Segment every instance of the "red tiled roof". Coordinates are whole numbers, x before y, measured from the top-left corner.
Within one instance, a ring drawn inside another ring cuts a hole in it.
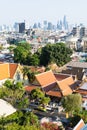
[[[46,93],[47,95],[57,97],[61,98],[62,96],[61,92],[57,91],[50,91]]]
[[[56,79],[53,73],[51,72],[53,71],[49,71],[36,75],[35,76],[37,80],[42,87],[44,87],[52,83],[56,82]]]
[[[58,85],[60,89],[62,92],[63,96],[64,96],[68,95],[72,93],[72,89],[70,88],[70,84],[71,86],[74,82],[73,78],[71,77],[69,77],[63,80],[58,82]]]
[[[10,64],[9,65],[10,77],[10,78],[14,78],[13,77],[17,69],[18,65],[19,64],[12,63]]]
[[[25,90],[31,92],[32,90],[37,88],[37,86],[25,86]]]
[[[79,89],[75,91],[79,93],[82,94],[87,95],[87,90]]]
[[[0,80],[2,80],[8,78],[13,78],[14,75],[18,66],[18,64],[12,63],[13,64],[7,63],[1,63],[0,66]]]

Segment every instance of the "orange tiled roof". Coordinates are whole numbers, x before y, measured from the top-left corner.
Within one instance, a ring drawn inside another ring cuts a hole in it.
[[[47,95],[57,97],[61,98],[62,96],[61,92],[57,91],[50,91],[46,93]]]
[[[8,78],[13,78],[14,74],[15,74],[18,64],[13,63],[11,64],[7,63],[4,63],[0,64],[0,80],[2,80]]]
[[[37,88],[37,86],[25,86],[25,90],[31,92],[32,90]]]
[[[12,63],[10,64],[9,65],[10,77],[10,78],[14,78],[13,77],[17,69],[18,65],[19,64]]]
[[[81,119],[77,125],[75,126],[73,130],[81,130],[81,127],[82,129],[85,125],[83,120]]]
[[[70,84],[71,86],[74,82],[73,78],[71,77],[69,77],[63,80],[58,82],[58,85],[60,89],[62,92],[63,96],[64,96],[68,95],[72,93],[72,89],[70,88]]]
[[[44,87],[52,83],[56,82],[56,79],[54,75],[51,70],[37,75],[35,75],[35,76],[37,80],[42,87]]]
[[[82,89],[79,89],[75,91],[79,93],[82,94],[87,95],[87,90]]]
[[[10,77],[9,68],[9,64],[7,63],[3,64],[0,64],[0,80],[2,80]]]

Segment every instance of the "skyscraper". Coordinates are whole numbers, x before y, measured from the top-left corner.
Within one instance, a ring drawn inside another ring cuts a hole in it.
[[[16,32],[19,32],[19,25],[16,21],[14,24],[14,28]]]
[[[43,21],[43,26],[44,30],[47,30],[47,20]]]
[[[64,29],[67,30],[68,28],[68,23],[66,19],[66,15],[64,15],[63,22]]]
[[[52,30],[53,28],[53,26],[51,22],[48,22],[48,27],[47,28],[48,30]]]
[[[19,33],[23,33],[25,30],[25,22],[21,23],[19,23]]]

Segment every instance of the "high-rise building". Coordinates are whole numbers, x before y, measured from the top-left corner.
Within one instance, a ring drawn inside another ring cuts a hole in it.
[[[62,21],[60,19],[57,23],[57,28],[58,30],[62,30]]]
[[[16,32],[19,32],[19,23],[15,22],[14,24],[14,28]]]
[[[86,28],[83,26],[84,27],[78,26],[77,27],[73,27],[72,34],[77,36],[81,38],[87,35],[87,28]]]
[[[68,28],[68,23],[66,19],[66,15],[64,15],[63,22],[64,29],[67,30]]]
[[[41,28],[41,24],[42,23],[38,22],[38,28]]]
[[[38,28],[37,23],[34,23],[33,27],[34,29]]]
[[[21,23],[19,23],[19,33],[23,33],[25,30],[25,22]]]
[[[87,28],[83,27],[81,27],[80,32],[80,36],[82,37],[87,35]]]
[[[47,30],[47,20],[43,21],[43,26],[44,30]]]
[[[48,22],[48,27],[47,28],[48,30],[52,30],[53,28],[53,26],[51,22]]]
[[[46,25],[47,25],[47,20],[43,21],[43,24]]]
[[[73,27],[72,32],[72,33],[74,36],[78,36],[79,37],[80,36],[80,32],[79,34],[80,30],[79,26],[77,27]]]

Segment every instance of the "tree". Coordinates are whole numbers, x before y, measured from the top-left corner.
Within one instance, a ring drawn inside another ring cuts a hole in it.
[[[44,94],[39,88],[37,88],[31,91],[31,98],[35,100],[39,100],[38,101],[42,99],[42,97],[43,99],[45,95]]]
[[[29,65],[38,66],[39,64],[39,58],[37,54],[32,54],[34,55],[28,55],[27,60],[27,64]]]
[[[8,87],[6,88],[11,88],[11,90],[13,86],[13,82],[10,80],[6,80],[4,84],[4,86]]]
[[[32,113],[34,112],[26,112],[24,116],[23,124],[24,126],[27,125],[31,125],[29,124],[33,125],[36,124],[34,125],[38,125],[39,121],[38,122],[38,117],[34,114]]]
[[[23,79],[24,79],[26,75],[27,77],[28,72],[30,72],[30,68],[28,66],[24,66],[22,70],[23,74]]]
[[[18,83],[14,84],[14,89],[21,89],[19,90],[23,89],[23,83],[21,82],[16,82]]]
[[[13,114],[6,117],[0,118],[0,130],[41,130],[40,127],[39,125],[38,127],[39,123],[38,125],[39,121],[38,123],[38,117],[31,112],[32,113],[28,112],[24,113],[22,111],[18,111],[14,113]]]
[[[36,103],[37,101],[39,105],[39,107],[37,108],[44,110],[45,106],[50,102],[50,98],[49,97],[45,97],[45,94],[38,88],[37,88],[31,91],[31,99],[34,99]]]
[[[4,85],[4,86],[13,90],[20,89],[20,90],[23,89],[23,85],[22,82],[18,82],[14,84],[14,81],[8,80],[7,79],[3,85]]]
[[[65,97],[63,97],[62,101],[62,105],[66,112],[73,114],[73,112],[78,111],[80,111],[82,108],[82,98],[80,94],[73,94],[69,95]]]
[[[25,96],[21,98],[22,99],[18,101],[17,108],[21,110],[22,110],[29,107],[29,101],[28,97]]]
[[[31,71],[27,74],[29,82],[32,83],[34,81],[35,77],[35,72],[31,72]]]
[[[65,64],[70,61],[70,55],[72,54],[72,50],[66,47],[67,46],[63,43],[57,43],[53,45],[52,44],[48,44],[44,47],[42,49],[40,57],[40,64],[43,65],[47,66],[47,65],[51,63],[55,63],[59,66],[61,66]]]
[[[8,102],[12,104],[12,105],[16,107],[17,103],[18,100],[19,102],[22,98],[25,92],[25,90],[21,89],[22,90],[18,89],[15,89],[15,90],[5,87],[1,88],[0,89],[0,98],[4,99]]]
[[[19,44],[14,50],[14,61],[17,62],[24,64],[26,64],[26,60],[28,55],[31,55],[30,49],[30,45],[27,43],[23,43],[25,44]]]
[[[48,97],[42,97],[40,102],[42,105],[44,109],[45,106],[46,105],[50,102],[50,98]]]
[[[28,66],[24,66],[26,67],[23,67],[22,71],[23,73],[23,77],[24,79],[26,75],[30,83],[32,83],[34,81],[35,77],[35,74],[38,72],[34,71],[32,72],[30,68]]]
[[[14,52],[13,51],[16,47],[17,46],[10,45],[8,48],[10,52]]]

